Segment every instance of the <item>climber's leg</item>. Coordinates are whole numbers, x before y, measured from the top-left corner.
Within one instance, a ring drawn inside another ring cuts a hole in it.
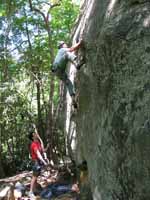
[[[64,82],[67,88],[72,99],[72,105],[75,107],[73,108],[77,108],[77,104],[75,98],[75,89],[73,84],[70,79],[69,79],[67,74],[65,73],[62,78],[61,80]]]
[[[74,52],[69,52],[68,50],[67,54],[67,58],[70,62],[74,63],[76,61],[77,57]]]
[[[85,59],[82,58],[81,60],[77,61],[77,57],[74,53],[70,52],[67,53],[68,59],[71,63],[73,63],[77,70],[79,70],[84,63],[85,65]]]
[[[75,89],[73,84],[69,78],[68,77],[67,73],[65,71],[57,70],[56,74],[59,79],[63,81],[67,88],[70,95],[72,99],[72,105],[75,107],[73,108],[77,108],[77,104],[75,98]]]
[[[71,97],[74,95],[75,95],[75,89],[73,84],[70,79],[69,79],[67,74],[65,72],[63,79],[62,79],[66,85],[67,88]]]
[[[77,63],[76,68],[77,70],[81,70],[79,69],[85,64],[85,60],[83,59]]]
[[[72,104],[75,109],[79,108],[78,107],[75,97],[75,94],[74,94],[70,97],[72,97]]]

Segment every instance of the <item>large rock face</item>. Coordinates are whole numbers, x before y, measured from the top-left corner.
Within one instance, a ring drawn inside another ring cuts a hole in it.
[[[90,179],[94,200],[146,200],[150,199],[150,0],[86,0],[83,5],[82,15],[80,19],[78,28],[76,32],[75,37],[79,34],[79,30],[85,41],[86,64],[77,75],[77,85],[79,96],[79,110],[77,116],[77,157],[79,161],[86,159],[88,166]]]

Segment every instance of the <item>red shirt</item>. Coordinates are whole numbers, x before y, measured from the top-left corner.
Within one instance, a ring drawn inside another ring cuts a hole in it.
[[[30,146],[30,151],[32,159],[33,160],[38,160],[38,157],[36,151],[38,150],[42,155],[42,150],[41,143],[38,141],[33,141]]]

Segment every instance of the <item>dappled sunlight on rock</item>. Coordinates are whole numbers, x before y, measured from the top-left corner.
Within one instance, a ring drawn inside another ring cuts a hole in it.
[[[110,2],[108,6],[108,8],[106,12],[106,18],[108,18],[112,13],[116,3],[117,3],[117,0],[110,0]]]
[[[93,194],[94,200],[101,200],[101,194],[100,194],[97,186],[96,186]]]
[[[143,23],[144,27],[150,27],[150,15],[148,16],[146,17],[148,18],[145,18]]]

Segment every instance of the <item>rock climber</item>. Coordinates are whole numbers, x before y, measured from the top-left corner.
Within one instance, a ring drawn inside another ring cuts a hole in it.
[[[53,63],[52,68],[52,72],[54,72],[58,78],[64,82],[67,87],[68,90],[70,95],[72,98],[72,103],[75,108],[77,108],[77,104],[75,100],[75,91],[74,86],[70,79],[68,78],[68,74],[66,72],[67,65],[70,60],[71,64],[72,62],[78,71],[80,68],[84,63],[84,61],[83,60],[78,63],[77,62],[77,56],[75,55],[75,51],[79,49],[82,45],[83,44],[82,40],[81,40],[73,46],[69,48],[67,44],[63,41],[60,41],[58,45],[58,49],[59,49]]]

